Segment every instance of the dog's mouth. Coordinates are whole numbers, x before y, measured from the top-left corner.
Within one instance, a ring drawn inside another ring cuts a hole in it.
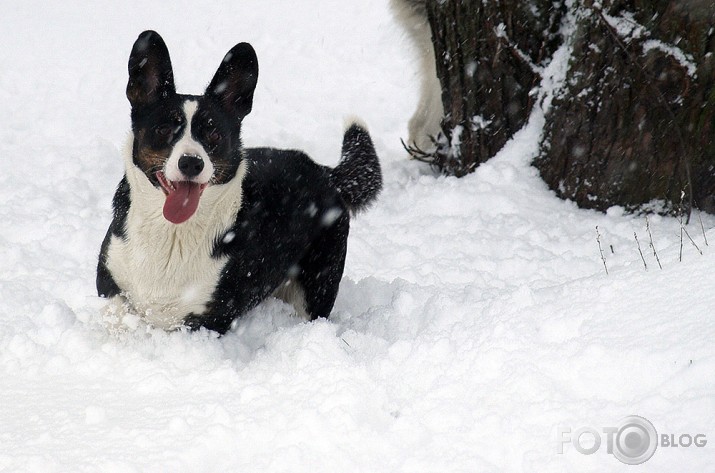
[[[163,209],[163,215],[168,221],[177,224],[182,223],[189,219],[196,211],[198,207],[200,198],[208,183],[199,183],[191,181],[169,181],[161,170],[155,174],[166,196],[166,198]]]

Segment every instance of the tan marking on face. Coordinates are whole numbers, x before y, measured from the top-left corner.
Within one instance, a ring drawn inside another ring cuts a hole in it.
[[[153,150],[149,147],[142,144],[145,131],[141,130],[139,134],[137,142],[138,149],[137,150],[136,158],[140,168],[146,173],[153,174],[163,169],[166,161],[169,157],[171,149],[170,147],[159,150]]]

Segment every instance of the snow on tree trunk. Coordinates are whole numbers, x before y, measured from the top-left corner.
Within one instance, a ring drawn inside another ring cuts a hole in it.
[[[425,0],[441,87],[445,114],[434,150],[411,149],[413,155],[448,174],[463,176],[497,153],[528,118],[544,66],[548,64],[561,42],[572,46],[565,86],[559,91],[547,113],[542,153],[534,163],[545,181],[561,197],[574,200],[579,206],[603,210],[615,204],[633,209],[656,200],[664,204],[664,210],[680,208],[682,191],[686,193],[682,205],[689,211],[691,204],[715,213],[715,124],[715,4],[710,0],[530,0]],[[562,28],[565,17],[572,21],[571,28]]]
[[[435,50],[437,74],[441,84],[445,116],[442,123],[442,132],[437,139],[436,150],[423,158],[446,173],[461,176],[473,171],[477,165],[492,157],[504,145],[511,135],[525,124],[534,99],[528,94],[539,81],[539,69],[544,59],[549,58],[557,45],[555,40],[561,12],[554,8],[552,1],[535,0],[529,3],[519,0],[492,1],[450,0],[427,0],[426,7]]]
[[[681,192],[685,192],[683,207],[688,211],[693,204],[711,212],[715,211],[715,203],[712,194],[715,189],[715,149],[713,145],[715,98],[714,80],[715,68],[715,6],[711,1],[647,0],[617,0],[601,4],[587,0],[575,7],[576,24],[571,38],[573,50],[565,88],[555,99],[547,118],[543,154],[535,163],[545,182],[562,197],[574,200],[579,206],[604,210],[613,205],[634,209],[652,201],[665,203],[665,209],[678,210],[681,205]]]

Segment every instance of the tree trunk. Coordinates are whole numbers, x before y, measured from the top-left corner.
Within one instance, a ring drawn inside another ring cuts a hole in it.
[[[497,153],[511,136],[525,124],[533,104],[533,91],[541,79],[540,73],[560,44],[571,44],[571,56],[564,89],[558,93],[547,113],[542,153],[534,163],[549,186],[561,197],[574,200],[580,207],[604,209],[617,204],[632,210],[656,202],[660,211],[689,210],[692,204],[715,214],[715,4],[710,0],[579,0],[568,2],[557,0],[401,0],[425,10],[432,33],[437,74],[441,84],[444,115],[435,150],[411,149],[413,155],[449,174],[463,176]]]
[[[715,149],[713,145],[715,46],[713,31],[715,24],[715,8],[711,1],[653,0],[615,0],[601,5],[587,0],[576,11],[577,24],[572,38],[573,50],[565,92],[555,99],[547,120],[543,155],[535,163],[545,182],[562,197],[574,200],[579,206],[604,210],[613,205],[634,209],[651,202],[657,202],[658,211],[689,209],[693,203],[710,212],[715,211],[712,193],[715,188]]]
[[[539,82],[538,70],[543,61],[549,58],[557,46],[557,30],[563,12],[553,6],[552,0],[536,0],[529,2],[518,0],[491,1],[473,0],[427,0],[426,6],[435,51],[437,75],[440,79],[445,116],[442,123],[442,133],[437,141],[437,149],[428,160],[446,173],[461,176],[473,171],[477,165],[492,157],[527,120],[534,99],[528,94]]]

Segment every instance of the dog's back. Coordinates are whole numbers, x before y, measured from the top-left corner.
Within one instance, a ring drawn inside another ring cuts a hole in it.
[[[248,148],[244,154],[248,167],[242,190],[242,206],[233,228],[226,233],[231,236],[216,242],[215,257],[229,257],[214,297],[215,301],[232,301],[214,314],[189,317],[185,323],[192,328],[202,326],[221,332],[225,331],[229,323],[247,309],[254,306],[271,294],[293,305],[298,315],[308,319],[329,316],[336,298],[345,260],[350,213],[356,213],[373,203],[382,187],[380,165],[371,139],[363,125],[351,124],[345,132],[341,161],[335,168],[319,165],[301,151],[266,148]]]

